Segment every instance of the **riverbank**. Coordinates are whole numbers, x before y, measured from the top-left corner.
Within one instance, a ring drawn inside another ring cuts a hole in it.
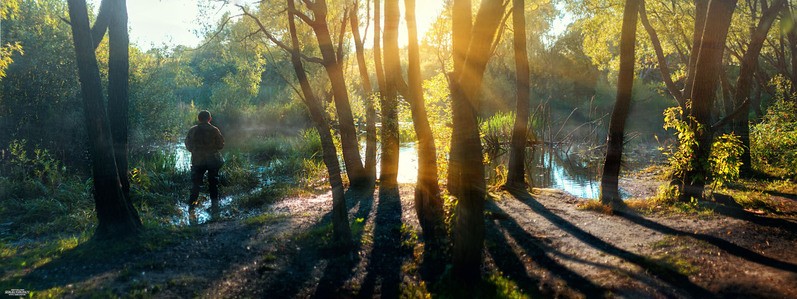
[[[335,298],[451,295],[446,278],[429,280],[423,266],[423,244],[412,204],[413,185],[404,184],[397,192],[349,193],[347,197],[356,249],[342,256],[325,247],[332,231],[328,216],[331,205],[330,193],[284,198],[266,206],[261,214],[242,219],[231,219],[184,227],[152,228],[138,238],[117,244],[101,243],[82,237],[55,245],[48,250],[28,251],[34,244],[3,248],[3,258],[24,263],[3,266],[3,289],[20,288],[55,297],[107,296],[174,297],[331,297]],[[797,192],[770,194],[766,201],[779,210],[742,208],[714,203],[696,205],[691,211],[661,208],[618,215],[608,215],[579,208],[586,201],[555,189],[536,189],[530,193],[493,193],[487,204],[484,274],[485,281],[479,288],[482,295],[548,297],[707,297],[716,296],[784,298],[797,296],[797,215]],[[656,175],[637,172],[623,179],[648,184]],[[654,196],[640,191],[637,197]]]

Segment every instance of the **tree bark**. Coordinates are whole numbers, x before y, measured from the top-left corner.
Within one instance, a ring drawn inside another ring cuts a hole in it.
[[[750,42],[742,58],[739,76],[736,82],[734,95],[735,105],[740,106],[748,102],[753,84],[753,76],[758,68],[758,60],[763,44],[772,25],[786,2],[785,0],[776,0],[764,11],[758,24],[752,32]],[[743,108],[744,111],[740,114],[734,127],[736,127],[744,148],[741,158],[743,164],[740,170],[742,175],[750,175],[752,172],[752,164],[750,152],[749,119],[750,104],[746,104]]]
[[[374,41],[373,48],[375,69],[379,91],[380,98],[383,97],[386,92],[385,73],[384,73],[382,57],[382,49],[381,45],[382,41],[381,32],[381,0],[374,0]]]
[[[110,21],[108,30],[109,42],[108,107],[107,107],[114,147],[115,158],[119,177],[125,196],[130,204],[130,185],[128,177],[128,158],[129,84],[129,39],[127,30],[128,20],[126,4],[126,0],[105,0],[116,2],[111,7]]]
[[[346,170],[348,174],[353,186],[362,186],[368,183],[368,178],[365,172],[359,149],[358,135],[355,127],[341,62],[337,58],[328,26],[327,19],[327,9],[326,0],[318,0],[309,7],[313,13],[315,20],[313,23],[309,24],[315,33],[319,46],[322,57],[324,67],[329,77],[332,88],[336,111],[338,115],[339,123],[339,129],[341,136],[341,143]]]
[[[708,11],[708,6],[709,0],[695,0],[696,11],[695,12],[695,22],[694,26],[692,50],[690,51],[689,64],[687,67],[687,76],[683,93],[685,98],[688,96],[691,100],[691,94],[695,78],[695,68],[700,50],[700,45],[704,28],[706,23],[706,15]],[[688,112],[685,106],[682,106],[684,112]]]
[[[666,87],[669,92],[674,98],[680,107],[685,107],[685,101],[683,93],[678,89],[672,80],[666,57],[664,54],[658,35],[648,20],[644,0],[640,2],[639,11],[639,16],[642,24],[651,40],[658,62],[659,69]]]
[[[480,268],[485,231],[484,224],[484,203],[486,192],[481,142],[478,129],[477,114],[479,107],[479,96],[482,86],[484,71],[490,56],[490,49],[503,14],[504,6],[501,0],[483,0],[481,4],[472,28],[471,38],[461,73],[453,86],[452,94],[453,135],[457,143],[452,143],[452,155],[458,155],[457,160],[469,167],[460,167],[459,175],[455,174],[454,181],[458,189],[457,196],[456,217],[453,229],[453,247],[452,254],[453,272],[465,286],[480,279]],[[460,151],[453,151],[454,145],[459,146]],[[455,8],[459,0],[454,0]],[[454,32],[455,35],[462,32]]]
[[[384,47],[385,71],[385,80],[386,86],[385,93],[381,100],[382,112],[382,140],[381,170],[380,177],[380,188],[389,189],[397,187],[398,160],[399,156],[399,137],[398,114],[397,108],[398,100],[397,83],[401,73],[399,58],[398,39],[399,8],[397,0],[386,0],[384,9],[385,17]]]
[[[620,44],[620,61],[616,102],[612,112],[607,139],[607,150],[601,180],[601,202],[614,208],[619,208],[624,205],[621,198],[618,185],[624,141],[624,134],[625,124],[630,110],[634,77],[636,32],[638,15],[644,15],[640,6],[641,0],[626,0],[624,10]]]
[[[528,124],[530,111],[530,74],[528,56],[526,44],[525,0],[513,0],[513,26],[514,30],[513,37],[514,55],[516,71],[516,88],[517,92],[516,103],[516,119],[514,125],[511,141],[510,155],[509,155],[507,180],[505,186],[509,188],[525,188],[526,186],[524,165],[527,147]]]
[[[131,235],[140,231],[142,227],[140,220],[132,206],[128,203],[124,195],[117,171],[113,144],[108,117],[104,108],[104,99],[98,66],[93,45],[85,0],[69,0],[68,5],[81,89],[83,99],[85,120],[89,137],[89,148],[92,159],[92,176],[94,183],[94,194],[98,225],[95,235],[99,239],[123,237]]]
[[[457,82],[463,69],[470,41],[470,36],[472,29],[472,5],[470,0],[460,0],[452,2],[452,36],[453,70],[448,79],[452,97],[451,107],[452,111],[463,111],[462,107],[463,101],[454,100],[454,91],[458,89]],[[460,159],[462,150],[461,147],[462,142],[457,134],[452,134],[449,159],[448,184],[447,188],[450,194],[456,197],[460,192],[460,187],[458,184],[458,178],[461,174],[462,163]]]
[[[364,52],[364,47],[359,30],[358,5],[351,9],[350,21],[359,71],[362,83],[366,112],[366,139],[365,162],[365,172],[371,183],[376,177],[376,114],[373,103],[373,89],[368,72]],[[354,3],[358,4],[359,0]]]
[[[717,74],[722,71],[722,56],[732,16],[737,0],[712,0],[708,8],[704,30],[700,43],[700,47],[694,73],[695,78],[691,93],[692,105],[691,115],[695,119],[689,123],[694,132],[697,143],[693,148],[692,169],[686,173],[686,180],[680,189],[679,200],[688,201],[692,198],[701,198],[705,187],[712,136],[710,128],[711,112],[716,95],[716,89],[719,78]]]
[[[420,59],[415,12],[416,8],[415,0],[404,0],[408,33],[408,92],[410,96],[409,100],[414,126],[418,141],[418,182],[415,189],[415,207],[423,233],[425,243],[434,243],[443,237],[445,231],[443,227],[443,206],[440,194],[436,156],[435,142],[427,114],[423,92],[420,65]]]
[[[311,87],[301,60],[299,42],[293,14],[295,4],[292,2],[295,0],[287,0],[288,6],[288,21],[292,47],[290,50],[291,62],[293,66],[302,91],[304,102],[308,109],[312,120],[319,134],[322,146],[322,152],[323,160],[326,166],[333,197],[332,215],[333,231],[333,242],[343,248],[350,248],[352,244],[352,236],[348,221],[348,216],[345,202],[344,189],[342,181],[340,168],[337,155],[329,125],[324,115],[324,110],[319,99],[317,99]]]

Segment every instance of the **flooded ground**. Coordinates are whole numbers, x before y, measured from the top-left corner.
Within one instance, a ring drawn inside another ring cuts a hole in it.
[[[580,198],[598,198],[600,191],[599,177],[601,164],[599,159],[587,159],[571,154],[563,148],[547,146],[534,146],[529,149],[526,165],[527,175],[533,188],[547,188],[558,189]],[[184,225],[208,222],[219,218],[232,217],[229,207],[240,194],[222,196],[218,203],[212,203],[205,193],[200,193],[200,205],[193,210],[189,209],[187,203],[179,201],[177,206],[182,214],[172,219],[175,224]],[[416,143],[401,143],[399,157],[398,182],[410,184],[417,182],[418,158]],[[504,153],[500,153],[491,158],[491,162],[485,169],[488,185],[500,184],[505,178],[508,155]],[[190,154],[181,142],[171,147],[176,157],[174,166],[177,170],[186,172],[190,171]],[[268,169],[282,162],[275,159],[266,166],[260,166],[257,172],[261,175],[259,179],[261,185],[249,192],[257,192],[274,183],[275,179],[267,176]],[[624,197],[628,197],[627,193],[623,191],[621,182],[621,193]],[[379,175],[379,164],[377,164],[377,175]],[[360,147],[364,151],[365,143]]]

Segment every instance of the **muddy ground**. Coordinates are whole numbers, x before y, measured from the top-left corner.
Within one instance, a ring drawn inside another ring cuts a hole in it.
[[[309,197],[287,198],[268,206],[260,216],[246,219],[232,219],[191,226],[175,230],[167,243],[101,254],[105,245],[91,241],[24,274],[18,285],[32,291],[47,290],[59,297],[108,296],[150,297],[265,298],[388,298],[445,295],[437,272],[424,270],[422,239],[412,203],[413,186],[405,185],[396,190],[347,194],[356,249],[343,254],[327,246],[331,231],[329,220],[331,197],[329,193]],[[741,209],[735,205],[709,203],[698,212],[627,212],[611,215],[578,208],[585,201],[556,190],[535,188],[532,192],[494,193],[486,205],[486,237],[483,265],[485,276],[497,275],[509,281],[523,294],[533,297],[703,298],[718,297],[797,298],[797,196],[790,194],[773,194],[770,199],[781,205],[777,213]],[[650,173],[624,179],[621,183],[635,197],[651,197],[660,183]],[[445,264],[431,267],[444,271]]]

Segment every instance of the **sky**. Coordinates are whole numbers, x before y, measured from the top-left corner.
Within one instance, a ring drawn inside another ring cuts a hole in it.
[[[154,47],[183,45],[192,47],[197,46],[201,43],[201,39],[197,34],[202,27],[202,23],[214,23],[227,11],[237,14],[237,8],[231,5],[212,10],[208,16],[202,16],[197,2],[205,2],[206,1],[188,0],[127,0],[131,43],[146,51]],[[422,37],[443,9],[443,0],[417,0],[416,16],[418,24],[419,36]],[[400,47],[407,44],[406,24],[403,18],[403,5],[401,5],[402,15],[399,36]],[[89,0],[95,8],[95,14],[101,0]],[[373,24],[369,28],[369,33],[373,32]],[[365,41],[366,46],[373,42]],[[209,20],[200,20],[200,18],[209,18]]]

